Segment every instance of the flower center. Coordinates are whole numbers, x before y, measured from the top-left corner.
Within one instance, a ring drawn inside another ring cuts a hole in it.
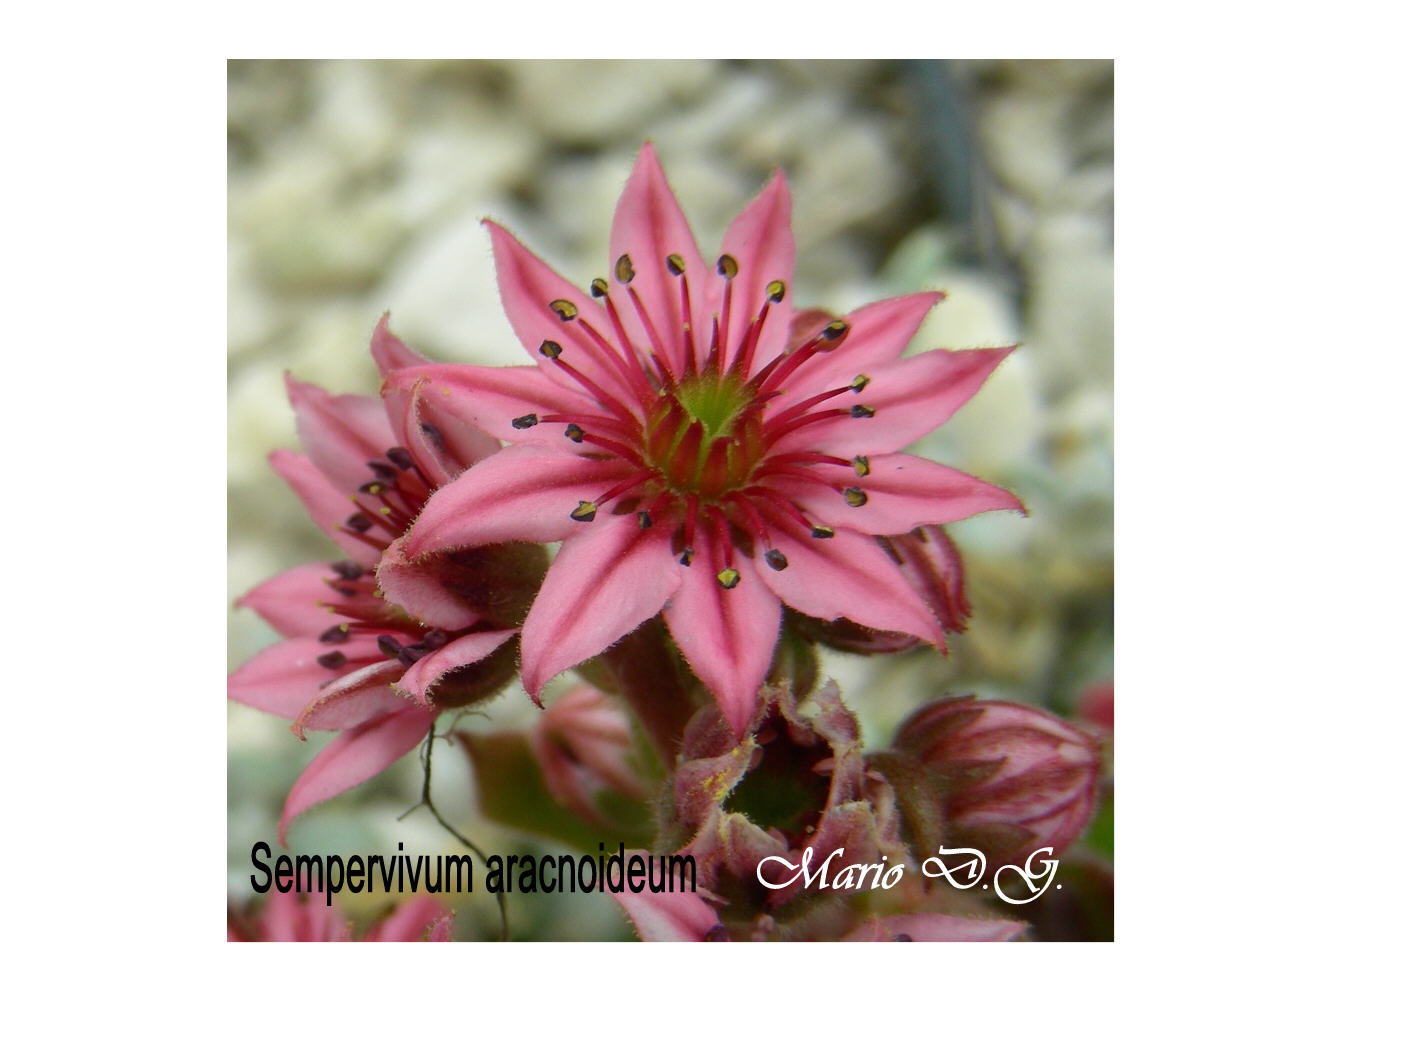
[[[686,379],[673,394],[689,418],[703,425],[706,442],[726,433],[749,402],[749,393],[737,377],[730,375],[721,376],[711,373],[707,375]]]
[[[735,375],[711,372],[688,378],[659,395],[644,427],[645,463],[657,472],[663,488],[680,496],[694,495],[709,501],[745,486],[762,453],[760,409],[753,404],[751,387]]]

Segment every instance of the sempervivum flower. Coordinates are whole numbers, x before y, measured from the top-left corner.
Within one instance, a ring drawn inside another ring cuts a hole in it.
[[[356,941],[351,923],[319,894],[307,896],[274,890],[270,892],[258,912],[250,914],[229,913],[227,941],[298,942],[325,942]],[[370,927],[360,940],[369,942],[452,941],[453,913],[431,895],[417,895],[402,903],[383,919]]]
[[[295,782],[283,809],[278,838],[284,842],[289,822],[302,811],[378,774],[424,739],[441,708],[473,702],[498,689],[512,677],[516,660],[510,640],[542,573],[541,547],[450,554],[434,580],[408,585],[410,592],[433,592],[450,612],[443,624],[427,626],[383,598],[373,575],[384,551],[403,533],[432,492],[500,446],[490,437],[448,415],[430,392],[395,390],[386,399],[332,394],[289,378],[288,386],[305,455],[278,450],[270,460],[316,521],[347,554],[344,560],[298,566],[271,578],[239,598],[287,638],[257,654],[229,677],[228,695],[244,704],[290,719],[298,737],[308,730],[341,730]],[[384,317],[373,335],[371,351],[383,373],[425,362],[390,333]]]
[[[934,777],[942,799],[942,819],[934,819],[948,844],[982,849],[990,867],[1023,863],[1032,852],[1048,846],[1057,857],[1082,833],[1094,810],[1101,760],[1098,744],[1089,735],[1047,712],[1026,705],[967,697],[934,702],[918,710],[895,735],[894,748],[918,760]]]
[[[648,144],[641,153],[614,216],[608,278],[595,280],[583,295],[496,224],[489,224],[503,303],[516,332],[538,363],[519,367],[435,366],[400,369],[386,379],[388,393],[434,389],[468,421],[510,444],[434,495],[404,542],[402,558],[413,565],[448,549],[510,541],[563,542],[522,629],[523,680],[535,698],[549,678],[599,653],[662,609],[674,640],[724,712],[736,735],[748,728],[776,644],[784,606],[823,621],[840,620],[941,645],[945,628],[929,599],[900,568],[902,557],[876,540],[1021,504],[1005,490],[927,460],[896,452],[942,423],[971,396],[1010,349],[936,350],[903,360],[900,353],[940,294],[919,294],[873,304],[838,318],[793,308],[790,289],[795,254],[788,189],[780,173],[728,228],[717,260],[707,264]],[[383,577],[388,596],[415,605]]]

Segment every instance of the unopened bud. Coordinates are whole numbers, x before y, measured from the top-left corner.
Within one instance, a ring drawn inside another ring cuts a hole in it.
[[[972,846],[985,852],[990,867],[1022,863],[1033,850],[1050,846],[1057,857],[1081,834],[1093,812],[1101,759],[1098,747],[1090,736],[1047,712],[1021,704],[965,698],[935,702],[918,710],[897,733],[894,748],[932,769],[942,796],[946,843],[951,846]]]

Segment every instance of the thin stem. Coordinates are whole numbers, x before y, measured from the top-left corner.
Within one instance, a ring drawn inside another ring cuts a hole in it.
[[[431,795],[431,759],[436,732],[433,725],[424,744],[423,759],[423,783],[420,801],[402,814],[398,819],[399,821],[421,806],[425,806],[440,825],[481,860],[486,870],[489,868],[486,855],[479,847],[452,826],[443,816],[433,802]],[[502,890],[496,893],[501,921],[500,941],[509,941],[509,930],[505,895]]]

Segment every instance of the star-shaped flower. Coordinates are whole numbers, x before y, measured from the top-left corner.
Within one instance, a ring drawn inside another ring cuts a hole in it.
[[[386,595],[414,612],[416,603],[388,575],[446,551],[504,541],[563,542],[522,627],[522,679],[535,698],[550,678],[602,651],[661,610],[677,645],[738,734],[749,728],[777,641],[784,606],[824,621],[841,620],[943,646],[944,621],[902,566],[906,555],[884,539],[991,510],[1023,508],[1011,493],[951,468],[898,451],[940,425],[970,398],[1010,349],[936,350],[901,359],[906,345],[941,294],[921,293],[872,304],[840,317],[793,309],[791,287],[795,253],[787,185],[779,173],[729,227],[717,258],[706,263],[650,145],[640,155],[614,215],[608,275],[583,294],[497,225],[489,223],[502,300],[518,337],[537,360],[533,366],[413,366],[388,375],[385,392],[433,391],[464,420],[509,443],[434,494],[381,576]]]

